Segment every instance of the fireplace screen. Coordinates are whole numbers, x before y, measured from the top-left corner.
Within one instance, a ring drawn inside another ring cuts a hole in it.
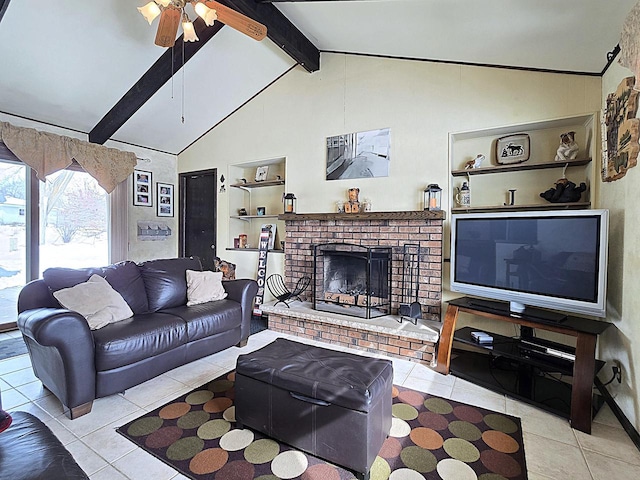
[[[355,316],[369,319],[390,314],[391,292],[391,259],[392,249],[388,247],[369,247],[340,243],[314,245],[314,274],[313,307],[317,310]]]

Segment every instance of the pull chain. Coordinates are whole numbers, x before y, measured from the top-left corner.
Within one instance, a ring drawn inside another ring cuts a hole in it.
[[[175,98],[174,97],[174,52],[175,54],[174,46],[172,46],[171,49],[171,99]]]
[[[181,120],[183,125],[185,122],[185,67],[184,40],[182,43],[182,74],[183,78],[182,81],[182,90],[181,111]]]

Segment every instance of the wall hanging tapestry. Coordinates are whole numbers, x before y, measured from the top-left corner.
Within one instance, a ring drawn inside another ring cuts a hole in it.
[[[607,131],[603,147],[602,180],[608,182],[623,178],[629,168],[636,166],[638,154],[640,150],[639,139],[639,129],[640,119],[635,118],[638,110],[638,92],[634,88],[634,77],[628,77],[622,80],[615,92],[607,96],[604,118],[603,131]]]

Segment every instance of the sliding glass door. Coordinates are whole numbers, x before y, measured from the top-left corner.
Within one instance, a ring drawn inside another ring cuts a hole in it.
[[[48,176],[46,182],[37,181],[30,169],[20,162],[0,157],[0,331],[10,328],[15,324],[17,317],[17,298],[21,287],[31,280],[41,277],[44,270],[51,267],[76,268],[107,265],[109,261],[109,210],[108,205],[109,197],[93,178],[79,168],[60,171]]]
[[[26,177],[28,168],[19,163],[0,160],[0,328],[5,324],[15,322],[17,296],[22,286],[28,281],[27,258],[27,184]]]

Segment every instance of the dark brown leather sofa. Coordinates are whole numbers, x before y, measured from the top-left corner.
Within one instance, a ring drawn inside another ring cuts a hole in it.
[[[75,269],[56,268],[45,271],[42,278],[29,283],[20,292],[18,302],[18,325],[27,345],[35,375],[62,402],[66,415],[72,419],[90,412],[94,399],[120,392],[179,366],[235,345],[243,345],[249,336],[253,303],[258,284],[253,280],[234,280],[222,282],[228,295],[226,299],[187,307],[186,270],[203,270],[198,258],[178,258],[148,261],[138,264],[129,261],[101,268]],[[87,281],[92,274],[101,275],[121,294],[135,315],[97,330],[90,330],[86,320],[78,313],[62,308],[51,293]]]

